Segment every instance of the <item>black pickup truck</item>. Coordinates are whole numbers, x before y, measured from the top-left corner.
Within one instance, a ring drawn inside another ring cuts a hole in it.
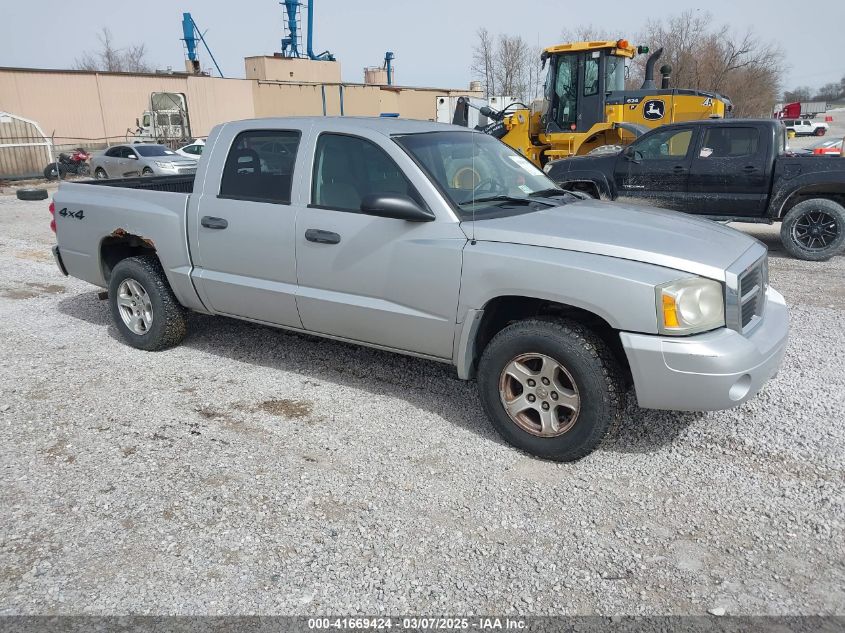
[[[596,198],[643,203],[707,217],[718,221],[781,222],[781,238],[786,250],[797,258],[822,262],[845,249],[845,159],[835,156],[796,155],[788,151],[784,126],[777,120],[720,120],[693,121],[662,126],[646,133],[621,151],[568,158],[548,163],[544,168],[550,178],[566,189],[586,192]]]

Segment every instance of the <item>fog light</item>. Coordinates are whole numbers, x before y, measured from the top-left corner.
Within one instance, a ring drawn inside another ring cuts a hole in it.
[[[751,378],[750,374],[743,374],[732,386],[729,391],[729,396],[732,401],[741,401],[749,392],[751,385]]]

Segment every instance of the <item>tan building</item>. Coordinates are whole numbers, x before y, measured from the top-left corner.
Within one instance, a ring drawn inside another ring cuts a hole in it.
[[[54,137],[56,146],[82,146],[99,147],[125,141],[136,127],[136,121],[150,106],[150,95],[156,91],[185,94],[192,136],[206,137],[214,125],[230,120],[258,117],[305,115],[379,116],[384,113],[397,113],[400,117],[426,120],[436,118],[436,97],[469,94],[480,97],[480,92],[463,89],[430,88],[344,83],[340,81],[340,63],[259,56],[245,58],[246,79],[226,79],[184,74],[135,74],[14,68],[0,68],[0,110],[38,123],[46,135]]]

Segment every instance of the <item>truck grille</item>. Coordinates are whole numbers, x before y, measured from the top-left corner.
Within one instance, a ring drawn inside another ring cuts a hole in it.
[[[762,317],[765,304],[765,296],[767,284],[767,261],[765,257],[756,263],[747,271],[739,277],[738,290],[741,328],[744,330],[754,323],[756,317]]]

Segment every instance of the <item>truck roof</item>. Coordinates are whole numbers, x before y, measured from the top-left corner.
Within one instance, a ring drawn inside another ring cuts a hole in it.
[[[387,135],[433,132],[437,131],[470,132],[467,128],[439,122],[403,119],[396,117],[366,117],[344,116],[311,116],[307,117],[278,117],[251,119],[231,122],[224,125],[233,125],[246,128],[263,124],[269,127],[283,127],[290,126],[306,128],[313,125],[319,129],[335,131],[352,131],[364,129],[372,130]]]
[[[713,119],[702,119],[676,122],[662,126],[660,128],[668,127],[689,126],[690,124],[699,125],[707,125],[746,124],[773,126],[780,124],[780,120],[767,118],[715,118]]]

